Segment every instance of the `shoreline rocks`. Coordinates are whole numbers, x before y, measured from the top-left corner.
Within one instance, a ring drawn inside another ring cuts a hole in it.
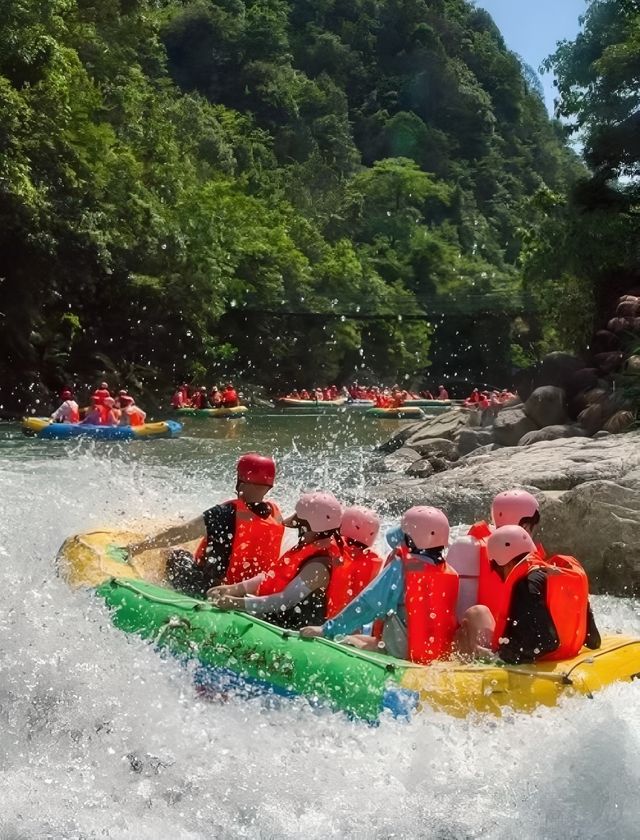
[[[497,446],[492,429],[466,426],[467,411],[457,409],[440,416],[400,430],[381,449],[402,441],[399,450],[383,459],[387,472],[372,489],[372,494],[396,516],[413,504],[430,504],[446,509],[452,523],[469,523],[487,516],[493,495],[512,487],[524,487],[534,492],[541,502],[542,516],[540,537],[549,552],[574,554],[583,562],[589,574],[593,591],[632,596],[640,594],[640,431],[612,435],[600,430],[592,439],[576,424],[552,426],[526,433],[517,446]],[[540,440],[535,436],[550,436],[550,440]],[[476,444],[481,448],[465,451]]]

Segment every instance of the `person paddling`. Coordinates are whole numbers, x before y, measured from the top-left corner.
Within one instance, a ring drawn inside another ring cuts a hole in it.
[[[128,546],[130,557],[150,549],[167,548],[200,539],[195,554],[181,548],[174,548],[167,556],[167,578],[177,590],[202,598],[210,588],[222,583],[232,584],[273,568],[279,560],[284,527],[281,514],[277,504],[264,499],[275,483],[276,465],[272,458],[255,453],[247,453],[238,460],[236,471],[236,488],[237,498],[207,509],[203,514],[188,522],[168,529],[154,536]]]
[[[218,609],[244,612],[286,629],[297,629],[310,624],[322,623],[328,616],[332,599],[332,578],[334,569],[343,562],[341,540],[339,533],[343,513],[341,504],[332,493],[324,492],[302,494],[296,505],[294,516],[287,523],[299,529],[299,542],[282,556],[281,560],[270,572],[259,574],[236,585],[212,588],[207,596]]]

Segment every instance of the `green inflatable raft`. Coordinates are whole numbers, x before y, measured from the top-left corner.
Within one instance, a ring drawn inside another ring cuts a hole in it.
[[[574,659],[515,666],[497,662],[462,663],[454,659],[421,665],[319,639],[302,639],[297,632],[286,631],[243,613],[220,611],[209,603],[180,594],[166,586],[164,553],[155,550],[130,558],[122,547],[142,539],[142,533],[105,530],[76,535],[66,540],[58,553],[58,570],[71,586],[91,589],[109,606],[113,623],[127,633],[135,634],[185,660],[198,663],[198,683],[215,688],[237,687],[244,694],[303,696],[314,702],[322,702],[366,721],[374,721],[386,710],[397,715],[437,710],[456,716],[487,712],[500,715],[505,707],[527,713],[541,705],[552,706],[567,695],[590,695],[613,682],[636,680],[640,674],[640,639],[619,635],[604,636],[599,651],[583,649]]]

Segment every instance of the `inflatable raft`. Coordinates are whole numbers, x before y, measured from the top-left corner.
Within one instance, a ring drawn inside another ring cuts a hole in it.
[[[280,398],[275,401],[276,408],[286,411],[287,413],[314,414],[336,413],[345,410],[347,404],[345,399],[341,398],[336,400],[304,400],[289,398]]]
[[[25,434],[47,439],[64,439],[86,437],[103,440],[130,440],[177,437],[182,432],[182,425],[174,421],[168,421],[149,423],[134,427],[130,426],[98,426],[81,424],[53,423],[47,418],[23,418],[22,427]]]
[[[420,419],[426,417],[426,415],[422,408],[418,407],[404,406],[394,408],[373,408],[369,409],[365,412],[366,416],[370,417],[399,420],[402,419]]]
[[[70,537],[59,550],[58,569],[71,586],[91,586],[110,609],[115,626],[139,636],[185,660],[198,660],[213,682],[233,676],[235,681],[252,692],[308,697],[372,722],[385,710],[398,714],[437,709],[459,717],[479,711],[500,715],[506,709],[527,712],[541,705],[554,706],[563,696],[590,694],[616,681],[630,681],[640,676],[640,639],[621,636],[604,637],[600,651],[585,650],[573,660],[518,666],[440,662],[425,667],[379,654],[361,651],[323,639],[301,639],[296,632],[285,631],[242,613],[220,611],[207,602],[188,597],[163,586],[163,560],[158,552],[148,552],[129,561],[122,546],[141,538],[141,534],[104,531]]]
[[[435,415],[443,413],[455,407],[459,404],[457,401],[449,400],[408,399],[404,403],[404,407],[420,407],[427,415]]]
[[[199,409],[187,407],[176,409],[175,414],[185,417],[210,418],[218,418],[225,419],[245,417],[249,409],[245,406],[237,406],[228,408],[213,408]]]

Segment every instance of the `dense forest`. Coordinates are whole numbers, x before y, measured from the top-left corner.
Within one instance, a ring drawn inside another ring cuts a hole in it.
[[[360,378],[474,377],[499,383],[549,349],[573,349],[585,343],[612,289],[632,287],[638,270],[637,201],[640,16],[636,0],[592,0],[578,41],[561,45],[549,62],[559,76],[559,120],[548,120],[536,73],[507,48],[489,14],[462,0],[0,0],[0,404],[14,408],[67,382],[87,383],[100,373],[151,394],[179,379],[212,381],[229,376],[270,388]],[[589,171],[567,144],[567,133],[580,129]]]

